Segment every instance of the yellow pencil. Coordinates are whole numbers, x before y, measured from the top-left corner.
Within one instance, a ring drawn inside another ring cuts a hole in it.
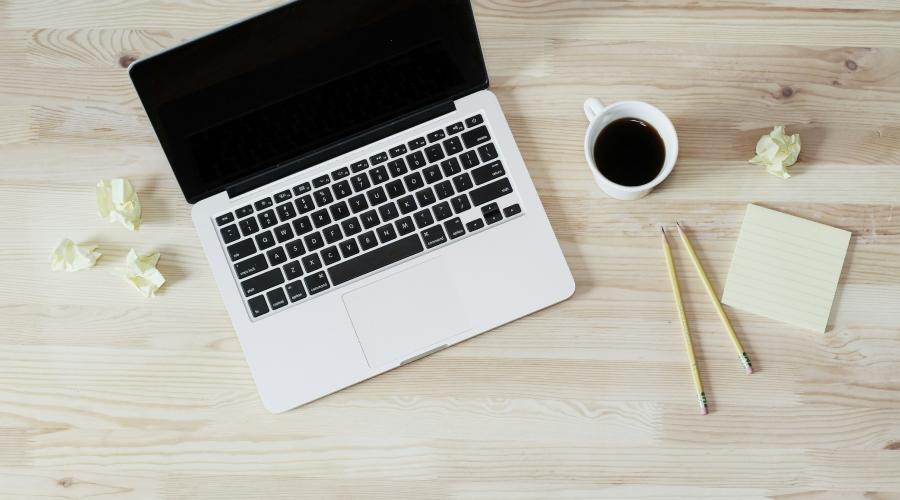
[[[688,355],[701,413],[703,415],[708,414],[708,405],[706,396],[704,392],[696,359],[692,343],[691,334],[688,325],[671,252],[664,229],[660,226],[662,242],[675,301],[681,324],[683,338]]]
[[[680,234],[682,243],[686,248],[710,298],[718,313],[739,355],[739,358],[748,375],[753,373],[753,369],[750,360],[741,343],[725,311],[706,274],[704,269],[685,232],[676,220],[676,225]]]

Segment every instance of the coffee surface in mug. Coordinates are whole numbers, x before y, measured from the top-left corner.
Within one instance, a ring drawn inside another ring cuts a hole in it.
[[[660,173],[664,165],[666,154],[664,142],[657,130],[649,124],[636,118],[622,118],[613,121],[601,130],[594,144],[594,159],[598,170],[607,179],[617,184],[625,186],[641,186],[654,180]]]

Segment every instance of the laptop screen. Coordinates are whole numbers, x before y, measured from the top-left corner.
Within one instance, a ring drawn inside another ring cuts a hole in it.
[[[299,0],[133,64],[130,75],[187,201],[194,203],[245,179],[432,104],[457,98],[487,86],[487,77],[469,0]]]

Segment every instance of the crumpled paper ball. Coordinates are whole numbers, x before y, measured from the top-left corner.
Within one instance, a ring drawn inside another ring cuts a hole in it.
[[[800,134],[785,136],[785,126],[775,126],[772,132],[760,138],[756,146],[756,156],[748,161],[753,164],[764,166],[770,174],[786,179],[791,175],[786,171],[786,167],[793,165],[797,160],[801,149]]]
[[[100,216],[110,222],[119,222],[128,229],[132,231],[137,230],[141,222],[141,205],[137,193],[128,179],[109,179],[98,182],[96,189],[97,204]]]
[[[160,257],[158,252],[142,255],[138,255],[136,251],[132,247],[126,257],[126,265],[124,269],[124,277],[138,290],[147,297],[153,296],[156,292],[166,281],[164,277],[156,267]]]
[[[66,238],[61,240],[51,255],[51,271],[60,271],[73,272],[93,267],[98,259],[102,254],[96,251],[97,245],[77,245],[70,239]]]

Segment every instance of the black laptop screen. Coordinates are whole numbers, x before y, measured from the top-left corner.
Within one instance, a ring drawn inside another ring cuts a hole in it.
[[[129,73],[187,200],[192,203],[220,191],[241,180],[313,152],[431,104],[456,98],[486,86],[487,78],[469,0],[299,0],[134,64]]]

